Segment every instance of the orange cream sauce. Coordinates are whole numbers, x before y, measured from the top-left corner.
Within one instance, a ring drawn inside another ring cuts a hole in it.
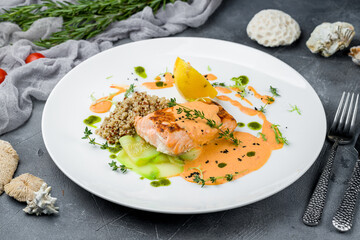
[[[157,81],[153,82],[146,82],[142,84],[145,87],[152,90],[159,89],[170,88],[174,86],[175,81],[172,74],[168,72],[164,74],[165,81],[163,81],[163,86],[158,86],[156,85],[161,79],[162,78],[158,76],[154,79]]]
[[[272,101],[272,102],[267,99],[272,98],[271,96],[267,95],[262,95],[257,92],[252,86],[248,86],[249,91],[253,92],[254,93],[254,97],[260,99],[263,103],[267,104],[271,104],[275,101]]]
[[[111,109],[112,105],[112,99],[116,96],[126,91],[127,90],[123,87],[115,85],[112,85],[111,88],[114,88],[119,90],[119,91],[109,95],[110,96],[103,97],[98,99],[90,105],[90,111],[94,112],[95,113],[103,113],[107,112]]]
[[[218,77],[213,74],[210,73],[208,74],[203,75],[207,80],[212,81],[218,79],[216,78]]]
[[[233,100],[226,96],[222,95],[216,97],[223,101],[227,101],[238,108],[241,112],[250,116],[257,116],[263,121],[262,132],[266,138],[266,142],[260,137],[256,137],[251,134],[243,132],[234,132],[234,136],[240,140],[241,142],[239,146],[235,146],[232,142],[224,139],[218,139],[203,146],[203,150],[199,158],[192,161],[185,161],[184,172],[179,175],[189,182],[193,182],[194,174],[201,172],[197,169],[201,169],[206,185],[213,185],[222,184],[228,182],[225,177],[228,174],[232,174],[234,180],[260,168],[266,163],[270,156],[272,151],[283,147],[283,143],[276,143],[275,134],[271,127],[271,123],[267,121],[266,116],[262,113],[253,109],[243,106],[240,102]],[[214,184],[210,179],[211,176],[217,178]]]
[[[215,89],[219,92],[226,94],[233,92],[229,89],[225,87],[215,87]]]
[[[239,94],[235,94],[235,96],[240,98],[246,102],[250,105],[253,106],[253,105],[249,100],[244,97],[243,97]]]

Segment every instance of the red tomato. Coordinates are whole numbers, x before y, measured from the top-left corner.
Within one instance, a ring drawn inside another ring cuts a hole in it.
[[[41,58],[45,58],[45,56],[43,54],[39,53],[33,53],[31,54],[26,58],[25,63],[29,63],[33,61]]]
[[[4,71],[4,70],[0,68],[0,84],[5,80],[5,76],[7,75],[6,71]]]

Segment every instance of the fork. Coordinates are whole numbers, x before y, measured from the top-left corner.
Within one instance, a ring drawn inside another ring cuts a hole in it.
[[[340,102],[335,115],[334,119],[327,136],[330,141],[334,142],[331,149],[329,157],[312,195],[307,206],[302,219],[305,224],[311,226],[315,226],[319,224],[321,219],[326,200],[330,176],[332,171],[332,168],[337,149],[339,144],[343,145],[351,142],[354,137],[355,133],[354,129],[356,117],[356,112],[357,106],[354,107],[354,93],[351,94],[343,92]],[[351,95],[350,105],[349,103],[350,95]]]

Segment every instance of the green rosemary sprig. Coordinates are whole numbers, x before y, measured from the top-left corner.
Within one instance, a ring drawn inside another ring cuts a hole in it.
[[[217,124],[214,120],[206,118],[204,112],[195,109],[191,109],[184,106],[176,103],[176,99],[175,98],[171,98],[169,103],[168,104],[169,107],[179,106],[180,107],[176,109],[178,114],[185,113],[185,117],[190,120],[194,120],[198,118],[206,120],[207,126],[208,124],[211,128],[215,128],[219,130],[219,138],[223,138],[232,141],[234,145],[238,146],[239,145],[241,141],[235,137],[233,133],[228,129],[227,128],[224,132],[220,127],[224,124],[221,124],[223,123]]]
[[[89,39],[103,32],[112,22],[124,20],[148,6],[155,12],[166,4],[175,2],[175,0],[78,0],[76,4],[68,2],[60,2],[52,0],[43,0],[42,4],[34,4],[26,6],[15,7],[5,11],[3,14],[0,14],[0,22],[12,22],[18,24],[25,32],[37,20],[47,17],[63,17],[63,25],[60,31],[52,34],[50,38],[40,40],[35,44],[48,48],[56,45],[71,39],[79,40],[82,39]]]

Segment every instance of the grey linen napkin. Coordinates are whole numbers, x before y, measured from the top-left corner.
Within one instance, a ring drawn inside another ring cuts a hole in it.
[[[62,24],[62,18],[47,18],[36,21],[25,33],[16,24],[5,22],[0,22],[0,66],[9,74],[0,86],[0,135],[21,126],[31,115],[33,99],[45,101],[57,82],[70,70],[84,60],[102,51],[113,47],[113,43],[121,39],[128,38],[134,41],[157,37],[164,37],[178,33],[189,27],[200,27],[216,9],[220,5],[222,0],[193,0],[190,4],[178,1],[173,4],[167,4],[166,9],[160,9],[154,16],[152,9],[148,7],[126,20],[111,24],[107,30],[89,41],[82,40],[78,41],[71,40],[46,50],[34,45],[31,41],[47,37],[57,30]],[[38,0],[0,0],[0,9],[32,4],[42,2]],[[27,64],[23,61],[31,52],[40,52],[47,57]]]

